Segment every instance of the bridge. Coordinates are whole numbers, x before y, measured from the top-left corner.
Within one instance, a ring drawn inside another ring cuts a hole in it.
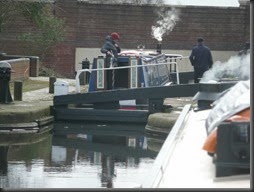
[[[163,110],[163,103],[165,98],[188,97],[193,97],[197,93],[201,91],[208,92],[216,92],[218,93],[224,91],[236,83],[234,82],[222,82],[213,84],[208,83],[190,84],[175,84],[167,86],[149,87],[141,87],[133,89],[121,89],[98,91],[83,93],[76,93],[64,95],[54,96],[53,103],[53,111],[56,121],[61,120],[69,120],[92,121],[101,121],[137,123],[146,123],[149,115],[153,113],[160,112]],[[119,103],[122,100],[131,100],[131,99],[147,101],[145,109],[141,108],[137,105],[136,109],[129,110],[121,109]]]

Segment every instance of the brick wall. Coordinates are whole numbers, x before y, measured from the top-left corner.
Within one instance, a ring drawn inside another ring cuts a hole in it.
[[[44,65],[49,66],[67,77],[74,78],[75,70],[75,50],[80,47],[87,48],[100,48],[104,41],[105,36],[111,32],[116,31],[120,34],[121,40],[121,47],[127,49],[135,49],[138,44],[144,44],[147,49],[155,49],[157,41],[151,37],[151,27],[155,22],[158,17],[156,13],[157,9],[156,7],[148,5],[137,6],[127,5],[94,4],[86,2],[79,2],[76,0],[56,0],[55,7],[56,16],[65,20],[67,32],[66,40],[58,44],[52,53],[47,56]],[[221,7],[199,7],[193,6],[181,7],[177,7],[181,12],[179,21],[171,33],[163,38],[163,49],[186,50],[190,50],[196,43],[196,36],[203,36],[211,49],[217,51],[237,51],[242,49],[246,41],[248,41],[250,36],[250,9],[249,4],[243,5],[238,8],[232,7],[227,8]],[[23,18],[18,18],[4,31],[0,32],[0,51],[10,54],[22,54],[21,45],[16,39],[17,33],[31,30],[32,26]],[[172,8],[168,6],[166,10]]]
[[[29,73],[30,67],[29,69],[30,64],[30,60],[27,58],[22,58],[18,59],[4,60],[7,62],[11,65],[11,69],[13,72],[11,74],[11,81],[20,80],[24,80],[29,78]]]
[[[7,60],[7,62],[12,61],[18,61],[17,63],[20,61],[17,59],[25,59],[26,62],[24,63],[27,63],[27,59],[28,59],[29,65],[28,76],[35,77],[37,77],[39,74],[39,57],[37,56],[33,56],[17,55],[8,55],[5,53],[0,53],[0,60]],[[26,70],[26,65],[22,65],[23,71],[24,70]],[[20,63],[22,64],[22,62]]]

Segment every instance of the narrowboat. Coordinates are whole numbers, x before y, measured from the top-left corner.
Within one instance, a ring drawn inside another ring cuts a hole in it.
[[[113,67],[107,68],[104,56],[98,56],[98,58],[94,58],[91,69],[83,69],[78,71],[76,77],[76,92],[81,92],[80,84],[81,86],[80,78],[82,71],[84,76],[87,76],[83,79],[87,79],[89,76],[88,88],[88,92],[107,91],[109,86],[107,80],[107,70],[112,70],[112,86],[111,90],[131,89],[138,88],[152,87],[159,86],[167,86],[173,84],[180,84],[177,61],[183,58],[183,56],[179,54],[162,54],[158,52],[147,51],[139,50],[126,50],[119,53],[117,60],[117,67]],[[131,99],[127,100],[120,100],[119,103],[120,108],[125,109],[135,109],[138,107],[143,107],[147,105],[146,99]]]

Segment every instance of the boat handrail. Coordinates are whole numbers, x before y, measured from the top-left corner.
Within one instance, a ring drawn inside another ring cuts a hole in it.
[[[188,122],[188,119],[190,115],[191,111],[191,104],[186,104],[188,105],[185,105],[171,130],[163,144],[153,164],[153,166],[147,178],[143,180],[143,181],[140,186],[140,188],[158,188],[160,184],[165,176],[165,171],[172,157],[173,153],[176,148],[176,145],[179,140],[181,140],[182,135],[185,127]]]
[[[76,77],[75,75],[76,87],[76,93],[80,93],[80,82],[79,75],[83,72],[87,72],[92,73],[90,72],[96,71],[118,69],[122,69],[138,67],[146,67],[151,66],[166,65],[170,65],[174,64],[175,66],[175,70],[177,71],[173,72],[170,73],[176,73],[177,84],[181,84],[179,82],[179,74],[177,64],[177,62],[165,62],[161,63],[152,63],[141,65],[127,66],[115,67],[107,68],[91,69],[83,69],[77,70]]]

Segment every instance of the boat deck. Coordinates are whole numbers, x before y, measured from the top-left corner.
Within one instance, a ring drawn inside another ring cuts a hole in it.
[[[177,128],[174,126],[171,132],[165,141],[160,152],[155,161],[153,169],[151,173],[152,174],[151,179],[146,180],[141,186],[144,188],[251,188],[250,175],[238,175],[223,177],[215,177],[215,166],[213,162],[213,158],[208,155],[206,151],[202,149],[205,140],[207,136],[205,126],[205,122],[210,110],[206,110],[195,112],[190,108],[191,110],[185,109],[186,118],[182,117],[177,118],[183,122],[176,122],[176,124],[183,124],[183,128]]]

